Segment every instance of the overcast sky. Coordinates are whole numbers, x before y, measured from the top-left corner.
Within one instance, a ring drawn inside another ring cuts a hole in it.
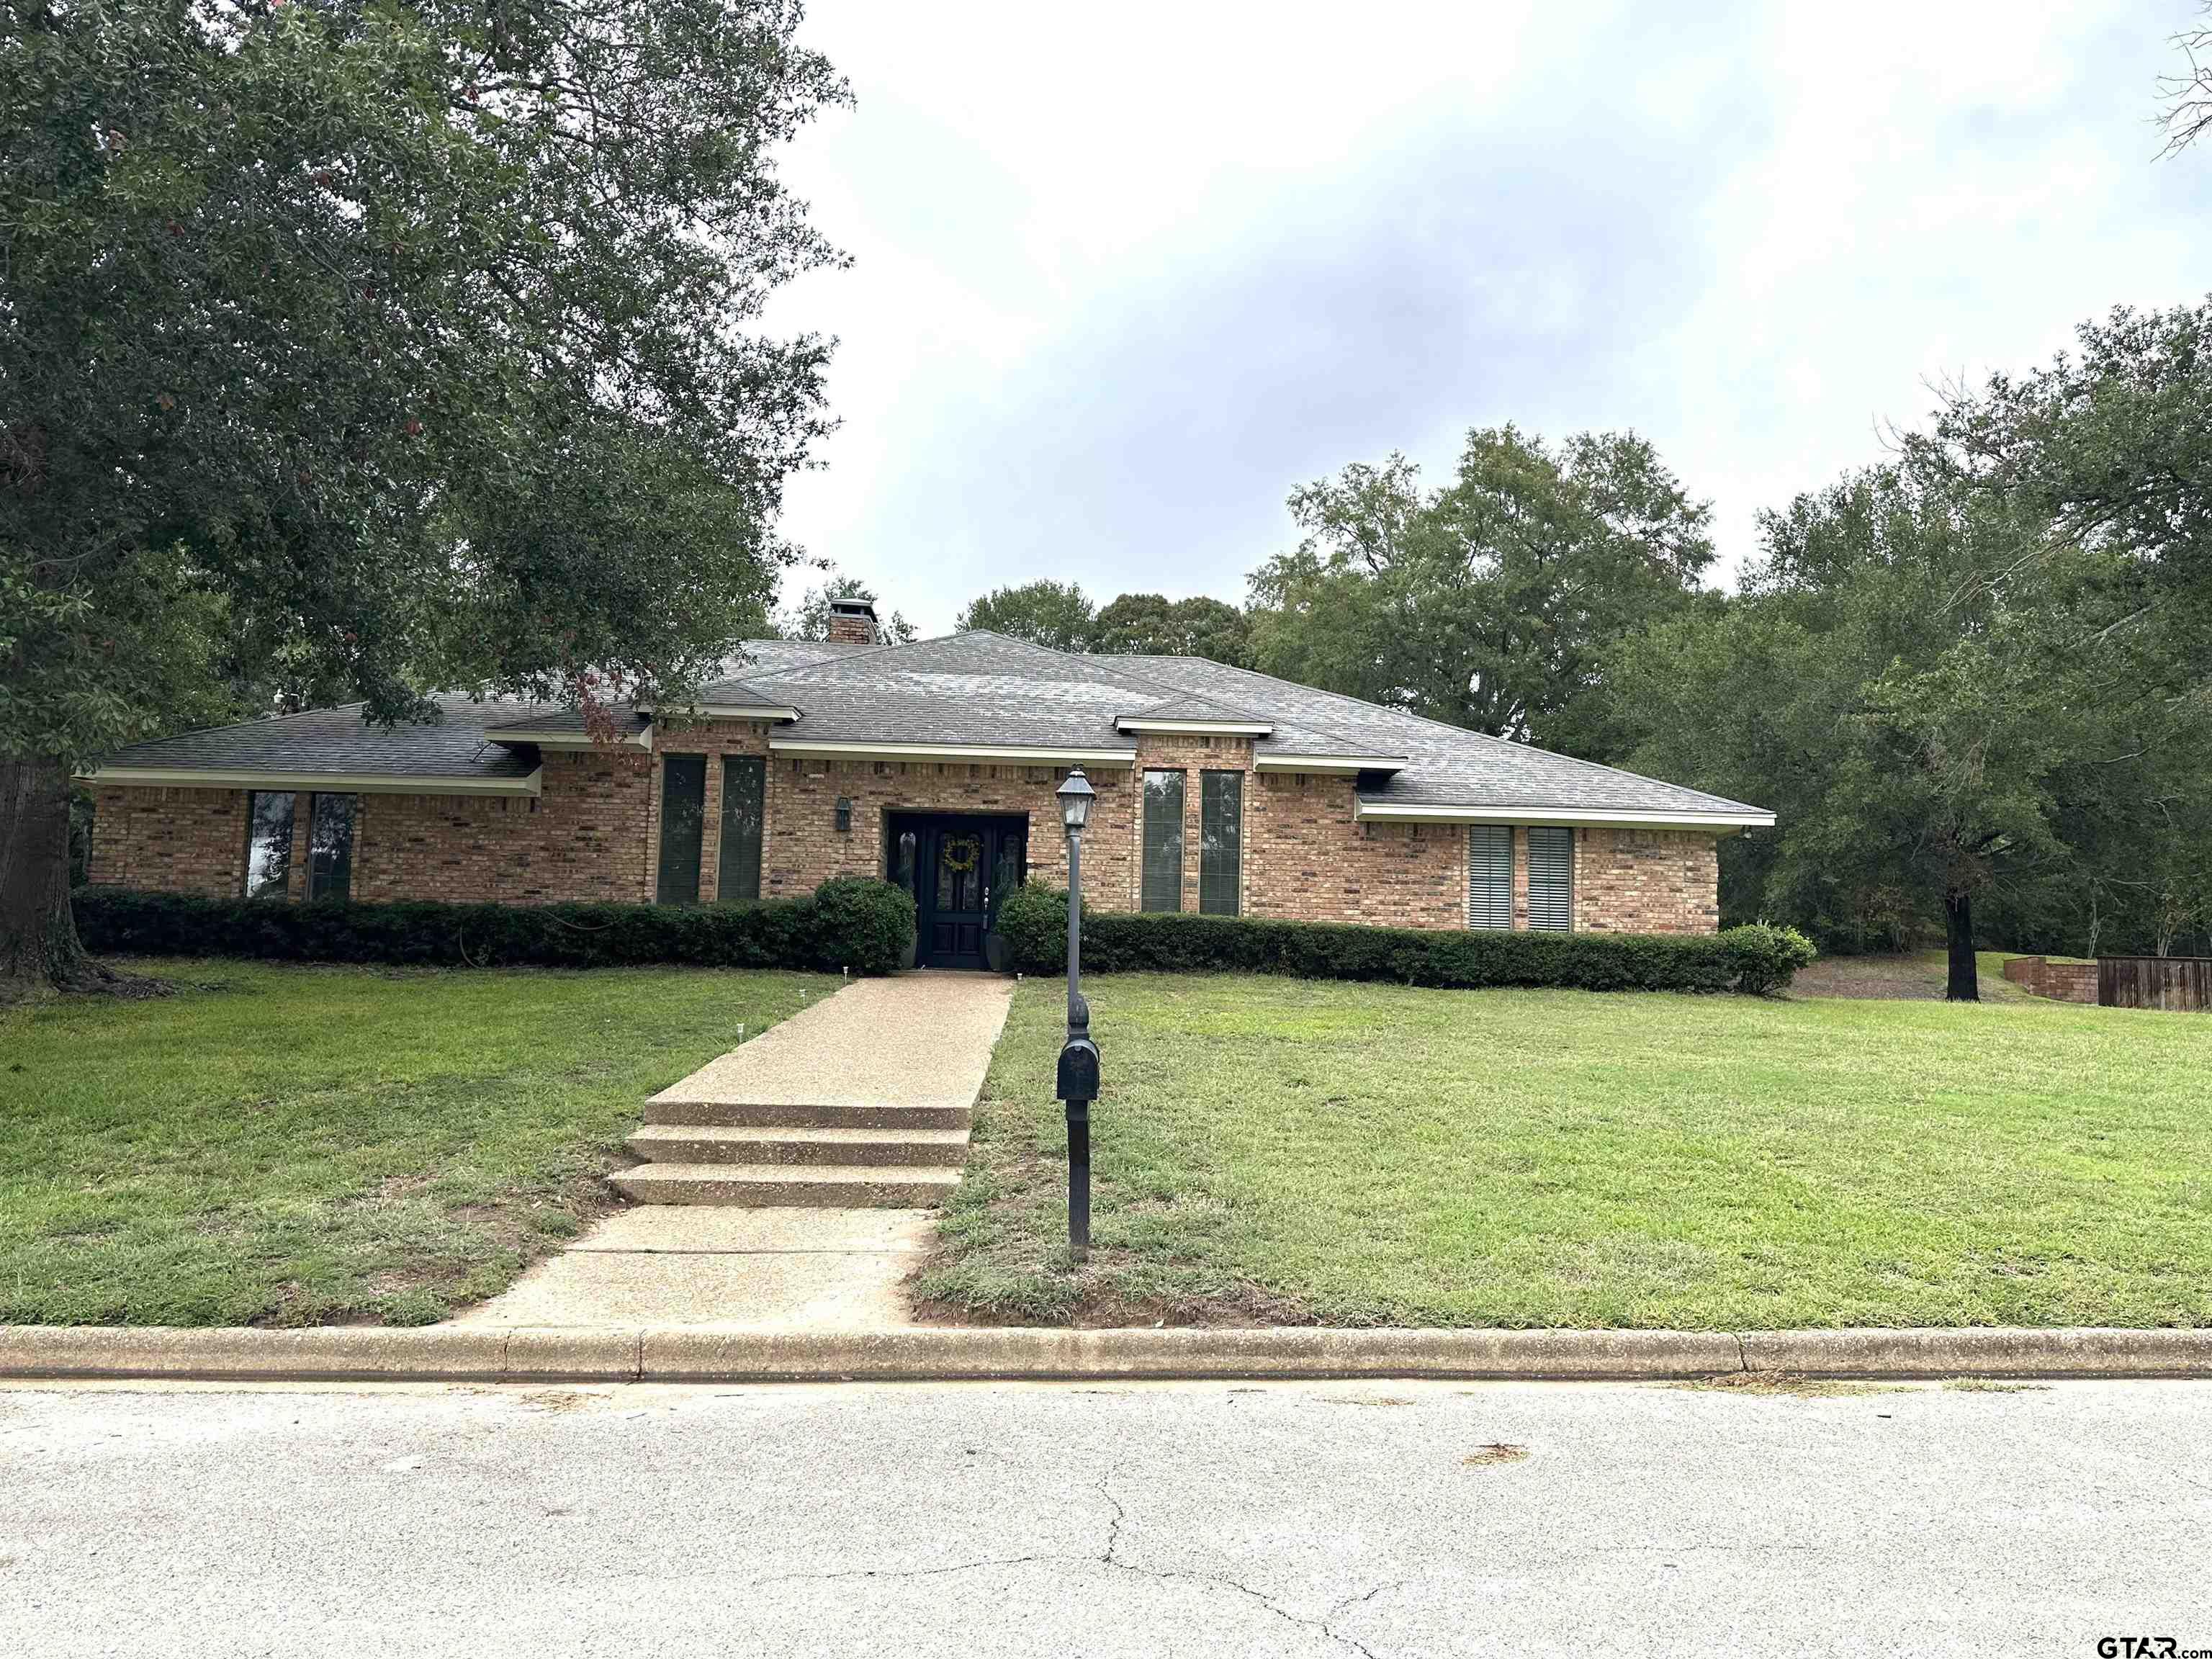
[[[826,118],[787,159],[787,174],[854,263],[779,295],[769,321],[839,336],[829,386],[842,427],[789,493],[786,529],[808,550],[866,579],[927,634],[988,588],[1046,575],[1079,581],[1096,599],[1142,589],[1243,600],[1244,573],[1296,539],[1283,501],[1298,483],[1402,448],[1440,482],[1469,426],[1513,421],[1543,433],[1633,427],[1715,507],[1724,562],[1756,547],[1755,514],[1881,454],[1882,424],[1924,420],[1934,380],[2031,364],[2064,345],[2072,323],[2117,304],[2173,305],[2212,290],[2212,149],[2158,161],[2157,86],[2196,0],[1820,4],[1263,4],[917,6],[904,0],[815,0],[804,35],[851,78],[857,106]]]

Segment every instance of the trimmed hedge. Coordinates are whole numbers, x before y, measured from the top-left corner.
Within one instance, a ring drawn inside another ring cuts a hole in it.
[[[1278,974],[1303,978],[1387,981],[1437,988],[1511,987],[1771,994],[1784,988],[1816,954],[1811,943],[1795,929],[1758,924],[1707,936],[1422,930],[1198,915],[1098,912],[1085,909],[1083,959],[1085,972],[1227,970]],[[1012,964],[1025,973],[1064,973],[1066,892],[1032,884],[1007,897],[999,921]]]
[[[94,951],[218,956],[405,965],[592,967],[658,963],[888,973],[902,966],[915,939],[915,909],[910,896],[890,883],[866,878],[838,878],[804,898],[746,905],[666,906],[629,903],[499,904],[422,902],[375,903],[232,899],[103,888],[81,888],[71,899],[80,935]]]

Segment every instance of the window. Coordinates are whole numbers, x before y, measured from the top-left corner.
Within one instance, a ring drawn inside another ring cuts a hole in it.
[[[1238,915],[1241,856],[1241,772],[1209,770],[1201,774],[1201,806],[1200,872],[1200,908],[1202,914]]]
[[[760,896],[765,774],[765,762],[755,757],[724,756],[722,766],[722,792],[717,896],[723,902],[756,902]]]
[[[1181,771],[1146,771],[1143,777],[1143,831],[1140,908],[1145,911],[1179,911],[1182,908],[1182,873],[1184,837],[1185,775]]]
[[[243,889],[247,898],[283,897],[288,891],[296,795],[291,793],[256,792],[249,795],[248,845]]]
[[[1573,831],[1568,828],[1538,826],[1527,830],[1528,873],[1528,926],[1534,930],[1569,931],[1571,927],[1571,884]]]
[[[312,796],[308,897],[312,900],[347,900],[349,896],[351,854],[358,799],[353,794],[317,793]]]
[[[1470,929],[1509,930],[1512,929],[1513,833],[1510,825],[1477,825],[1469,826],[1468,924]]]
[[[698,898],[702,855],[707,756],[695,755],[668,755],[664,759],[659,858],[657,898],[662,903],[696,903]]]

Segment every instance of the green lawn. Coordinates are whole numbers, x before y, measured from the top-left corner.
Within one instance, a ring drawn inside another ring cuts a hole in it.
[[[1064,1132],[1051,1092],[1063,993],[1049,980],[1023,985],[985,1090],[970,1164],[921,1288],[953,1317],[1672,1328],[1983,1324],[2212,1325],[2212,1018],[2013,1000],[2000,1004],[1424,990],[1223,976],[1113,975],[1090,988],[1108,1089],[1094,1111],[1094,1263],[1079,1280],[1065,1271]]]
[[[426,1321],[497,1291],[610,1202],[603,1180],[645,1097],[801,1006],[836,982],[807,975],[659,969],[574,972],[398,970],[167,960],[129,965],[179,982],[179,995],[143,1001],[87,1000],[0,1012],[0,1322],[204,1324]]]

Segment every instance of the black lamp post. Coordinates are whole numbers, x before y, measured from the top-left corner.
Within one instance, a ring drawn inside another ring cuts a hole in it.
[[[1098,1096],[1100,1073],[1098,1049],[1089,1036],[1089,1010],[1080,988],[1080,838],[1095,793],[1080,768],[1075,768],[1057,791],[1068,842],[1067,984],[1067,1032],[1058,1063],[1056,1094],[1066,1109],[1069,1154],[1068,1224],[1071,1252],[1077,1261],[1086,1261],[1090,1240],[1090,1182],[1089,1105]]]

